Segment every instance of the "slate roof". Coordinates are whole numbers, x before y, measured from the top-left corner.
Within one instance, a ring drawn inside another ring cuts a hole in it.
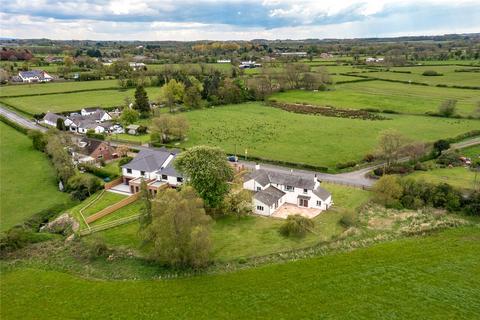
[[[60,119],[58,118],[65,120],[65,117],[62,116],[54,113],[48,112],[47,112],[42,120],[47,121],[54,123],[56,123],[57,119]]]
[[[174,159],[172,159],[165,168],[162,169],[157,172],[157,173],[175,177],[183,177],[183,175],[176,170],[173,165]]]
[[[331,196],[331,193],[321,187],[317,187],[314,191],[313,189],[313,193],[320,198],[320,199],[325,201],[326,200]]]
[[[272,186],[269,186],[269,187],[256,193],[254,196],[255,199],[269,206],[273,205],[275,203],[286,194],[282,191]]]
[[[142,149],[132,161],[122,166],[124,168],[149,172],[154,172],[160,170],[162,166],[168,158],[172,153],[166,150],[167,149],[160,150]]]
[[[245,181],[253,179],[258,183],[263,186],[265,186],[270,183],[274,184],[285,185],[305,189],[313,190],[315,186],[315,181],[313,177],[309,178],[302,176],[296,175],[292,173],[285,173],[263,170],[265,169],[259,169],[251,173],[246,176]]]

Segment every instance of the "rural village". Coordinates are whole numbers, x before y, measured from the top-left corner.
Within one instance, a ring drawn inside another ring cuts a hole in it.
[[[480,33],[392,32],[395,24],[382,21],[374,33],[335,24],[335,33],[348,29],[352,36],[318,38],[296,27],[329,24],[330,11],[321,11],[316,5],[264,3],[246,7],[242,3],[188,4],[170,4],[160,10],[148,2],[132,9],[111,2],[112,14],[91,18],[86,33],[102,29],[108,39],[86,40],[69,29],[60,36],[30,38],[7,33],[0,40],[0,318],[5,319],[144,319],[476,319],[480,313],[480,274]],[[69,3],[58,7],[65,22],[75,16],[70,7],[87,15],[101,7]],[[355,14],[377,20],[388,11],[372,15],[364,3],[357,3],[362,12],[349,5],[338,19],[354,19]],[[213,8],[222,23],[211,30],[199,16]],[[184,10],[180,22],[150,15],[152,11],[176,13],[178,5]],[[431,5],[434,9],[465,10],[476,15],[469,3]],[[134,22],[151,23],[123,34],[110,32]],[[423,21],[412,3],[405,4],[408,21]],[[0,13],[6,18],[25,6],[8,4]],[[215,36],[214,31],[239,40],[197,40]],[[265,28],[247,40],[241,40],[263,23]],[[67,27],[45,14],[49,26]],[[114,19],[115,25],[96,25],[103,20]],[[151,29],[157,31],[151,40],[127,40],[152,36]],[[296,19],[300,7],[307,23]],[[171,37],[171,27],[177,40],[155,40]],[[194,22],[185,18],[196,10]],[[417,9],[429,17],[428,7]],[[197,35],[191,37],[189,31],[198,28]],[[404,12],[392,4],[389,10]]]

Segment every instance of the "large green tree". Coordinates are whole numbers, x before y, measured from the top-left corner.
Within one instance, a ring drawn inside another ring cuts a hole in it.
[[[185,175],[189,182],[204,201],[207,209],[218,208],[222,203],[225,196],[229,190],[228,181],[233,180],[233,170],[227,161],[225,153],[219,147],[201,146],[196,146],[180,154],[177,158],[174,164],[176,169]]]
[[[205,214],[202,201],[191,187],[185,186],[179,191],[172,189],[167,189],[159,193],[156,198],[152,200],[151,217],[151,221],[141,232],[144,241],[151,244],[153,248],[152,252],[153,258],[162,264],[178,267],[191,267],[196,268],[206,266],[211,258],[212,247],[210,236],[210,232],[211,218]]]
[[[134,95],[135,99],[134,107],[141,115],[146,116],[150,112],[150,108],[149,101],[147,93],[142,85],[136,86],[136,90]]]

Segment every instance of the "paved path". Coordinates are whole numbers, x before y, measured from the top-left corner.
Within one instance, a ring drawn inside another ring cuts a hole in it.
[[[0,115],[1,115],[27,129],[38,130],[43,132],[47,130],[47,129],[39,125],[34,122],[27,119],[13,111],[5,107],[0,105]]]

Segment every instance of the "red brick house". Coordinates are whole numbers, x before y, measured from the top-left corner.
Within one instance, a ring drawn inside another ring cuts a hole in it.
[[[84,138],[79,142],[75,153],[77,157],[79,162],[95,162],[103,160],[108,161],[119,157],[115,148],[111,146],[109,142],[102,141]]]

